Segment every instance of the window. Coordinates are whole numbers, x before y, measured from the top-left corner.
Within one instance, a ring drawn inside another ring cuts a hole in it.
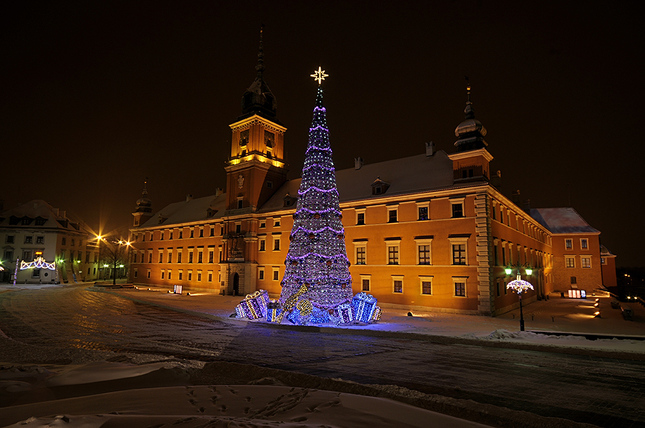
[[[460,243],[458,244],[452,244],[452,265],[466,265],[466,243]]]
[[[454,290],[455,296],[458,297],[466,297],[466,279],[464,278],[453,278]]]
[[[147,272],[147,279],[150,279],[151,277],[151,270],[148,269]]]
[[[66,245],[66,237],[63,237],[61,241],[62,246],[63,245]]]
[[[189,269],[188,274],[187,278],[189,282],[190,281],[192,280],[192,271],[190,270]]]
[[[4,254],[4,258],[7,260],[9,260],[13,259],[13,251],[11,250],[5,250]]]
[[[214,264],[214,251],[213,249],[209,249],[209,259],[208,263],[212,264],[213,262]]]
[[[213,282],[213,273],[212,271],[208,271],[208,282]]]
[[[163,254],[161,250],[159,252],[159,263],[163,263]]]
[[[167,275],[168,280],[171,280],[172,278],[172,271],[170,270],[168,270],[168,277]]]
[[[573,240],[571,239],[565,239],[565,249],[570,250],[572,250],[573,246]]]
[[[36,243],[39,244],[44,244],[44,238],[43,236],[39,236],[37,237],[36,238]]]
[[[152,259],[153,255],[151,250],[148,255],[148,263],[152,263]]]
[[[389,209],[388,212],[388,222],[391,223],[397,222],[398,212],[399,211],[395,208],[396,209]]]
[[[398,265],[399,263],[399,245],[398,243],[396,244],[388,244],[387,246],[387,250],[388,264],[391,265]]]
[[[180,270],[178,272],[178,280],[183,280],[183,272],[184,271]]]
[[[239,209],[243,208],[243,199],[242,197],[238,197],[237,200],[237,209]]]
[[[161,231],[160,234],[160,240],[164,240],[164,231]]]
[[[199,233],[199,237],[203,237],[204,235],[203,231],[204,233],[203,227],[200,227]]]
[[[182,252],[180,251],[178,251],[177,258],[177,263],[182,263]]]
[[[211,226],[210,229],[210,236],[213,237],[214,235],[214,226]]]
[[[365,292],[369,292],[371,289],[371,276],[365,276],[361,275],[361,291]]]
[[[261,228],[265,228],[266,226],[266,221],[261,221],[259,227]]]
[[[6,243],[11,244],[15,243],[14,242],[15,237],[12,235],[7,235],[6,238]]]
[[[431,260],[430,245],[429,243],[425,244],[418,244],[418,264],[421,265],[429,265],[431,264]]]
[[[190,229],[190,238],[194,238],[194,229]]]
[[[198,263],[203,263],[203,253],[204,252],[200,251],[198,253]]]
[[[161,279],[165,279],[165,271],[163,270],[161,270]]]
[[[264,280],[265,278],[265,273],[264,268],[260,267],[262,268],[258,268],[258,279],[260,280]]]
[[[134,278],[137,278],[138,276],[138,269],[135,268],[134,271]]]
[[[400,294],[404,293],[403,292],[403,277],[401,276],[394,276],[392,277],[393,281],[393,293]]]
[[[265,251],[266,249],[266,240],[264,239],[260,239],[259,242],[259,251]]]
[[[279,279],[279,268],[275,267],[272,268],[273,277],[273,281],[278,281]]]
[[[355,264],[358,265],[365,265],[366,263],[366,245],[356,246],[356,259]]]
[[[601,258],[601,263],[602,265],[606,265],[607,264],[606,262],[606,258],[602,257]]]
[[[364,225],[365,223],[365,212],[363,211],[357,211],[356,224],[357,225]]]
[[[461,200],[451,201],[452,218],[459,218],[464,217],[463,199]]]
[[[279,219],[274,219],[274,225],[272,226],[276,227],[280,227],[281,225],[281,220]]]
[[[241,233],[241,224],[239,223],[238,222],[235,226],[235,231],[238,235],[239,234]]]
[[[169,239],[172,240],[173,238],[173,233],[172,229],[169,233]]]
[[[279,251],[280,249],[280,238],[278,238],[274,237],[274,246],[273,250],[275,251]]]
[[[570,278],[570,282],[573,286],[573,284],[577,284],[577,278],[575,276],[571,276]]]
[[[198,271],[197,274],[197,281],[200,282],[202,281],[202,271]]]
[[[168,263],[172,263],[172,251],[170,248],[168,251]]]
[[[421,294],[424,295],[432,295],[432,277],[420,277],[421,290]]]
[[[179,233],[179,239],[183,239],[183,230],[180,230]]]
[[[565,256],[565,267],[568,268],[575,268],[575,257],[573,256]]]
[[[585,250],[588,249],[588,239],[586,238],[582,238],[581,237],[580,242],[581,249]]]
[[[582,256],[581,259],[581,267],[584,268],[591,268],[591,257],[587,256]]]
[[[429,219],[428,212],[428,206],[419,206],[418,209],[418,220],[427,220]]]
[[[189,251],[188,256],[188,263],[193,263],[193,251],[191,251],[193,250]]]
[[[29,250],[24,250],[22,260],[32,261],[32,252]],[[73,260],[73,256],[72,255],[71,260]]]
[[[24,243],[27,244],[32,244],[33,242],[33,237],[31,236],[25,236],[25,238]]]

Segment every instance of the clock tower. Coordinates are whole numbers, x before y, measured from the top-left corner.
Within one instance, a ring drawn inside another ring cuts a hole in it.
[[[230,153],[225,169],[227,178],[226,189],[226,209],[224,215],[224,256],[219,268],[224,272],[223,282],[228,294],[245,294],[254,292],[257,281],[258,236],[258,220],[254,214],[275,192],[286,180],[287,172],[284,156],[284,134],[286,129],[276,117],[277,109],[276,99],[263,78],[264,66],[264,57],[261,30],[258,60],[255,79],[242,96],[242,114],[230,126],[232,133]]]

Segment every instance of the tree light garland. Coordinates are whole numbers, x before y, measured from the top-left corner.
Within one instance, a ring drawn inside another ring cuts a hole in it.
[[[517,294],[520,294],[530,289],[530,290],[534,290],[534,288],[532,284],[527,281],[519,279],[517,279],[512,281],[507,284],[506,288],[514,290]]]

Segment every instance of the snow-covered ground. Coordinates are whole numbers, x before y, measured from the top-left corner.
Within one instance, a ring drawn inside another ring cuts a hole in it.
[[[137,426],[174,427],[310,427],[317,426],[340,427],[473,427],[483,425],[405,404],[434,399],[433,409],[450,406],[486,413],[508,411],[502,415],[507,426],[585,426],[571,421],[490,408],[478,403],[422,394],[394,386],[362,385],[330,379],[337,386],[325,388],[316,377],[255,367],[256,373],[248,378],[234,363],[211,363],[192,367],[190,362],[147,362],[142,355],[137,361],[117,362],[78,357],[73,364],[24,364],[0,363],[0,400],[12,405],[0,408],[0,426],[51,426],[92,427]],[[413,334],[444,336],[483,344],[526,347],[550,347],[561,352],[593,352],[622,355],[645,361],[645,340],[615,338],[621,336],[645,336],[645,309],[633,303],[634,321],[625,321],[617,309],[611,309],[609,297],[601,297],[602,318],[593,318],[593,300],[571,300],[552,295],[549,300],[526,305],[524,312],[527,332],[519,332],[519,311],[514,311],[496,318],[414,310],[408,317],[409,307],[386,307],[380,322],[369,325],[322,328],[326,332],[346,333],[346,329],[363,329],[366,335],[391,336]],[[252,321],[229,318],[241,297],[199,293],[175,295],[162,288],[140,289],[105,289],[100,290],[135,300],[179,310],[214,316],[231,323],[248,323]],[[539,332],[553,332],[610,335],[614,338],[587,340],[584,335],[552,336]],[[0,285],[0,293],[20,288],[33,289],[52,285]],[[0,346],[25,347],[0,336]],[[299,380],[291,382],[284,377],[297,376]]]

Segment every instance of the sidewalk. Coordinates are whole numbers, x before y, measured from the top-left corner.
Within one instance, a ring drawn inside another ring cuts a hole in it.
[[[348,333],[346,329],[368,331],[376,335],[384,334],[409,333],[420,335],[440,336],[530,345],[592,349],[617,353],[623,352],[641,354],[645,359],[645,308],[635,303],[630,305],[635,314],[632,321],[624,320],[620,309],[611,309],[611,297],[600,297],[601,318],[594,317],[596,296],[586,299],[575,299],[561,298],[559,293],[553,293],[548,300],[534,302],[524,307],[525,332],[519,332],[519,308],[497,317],[452,314],[439,312],[413,310],[411,317],[407,308],[384,308],[381,320],[374,324],[364,325],[315,327],[328,332]],[[243,296],[224,296],[207,293],[193,293],[173,294],[165,287],[128,288],[94,287],[94,289],[114,293],[124,297],[173,309],[212,316],[234,323],[264,322],[230,318]],[[586,340],[585,334],[601,335],[600,340]],[[284,320],[281,326],[266,323],[275,328],[289,328],[290,324]],[[572,333],[572,335],[547,335],[540,332]]]

